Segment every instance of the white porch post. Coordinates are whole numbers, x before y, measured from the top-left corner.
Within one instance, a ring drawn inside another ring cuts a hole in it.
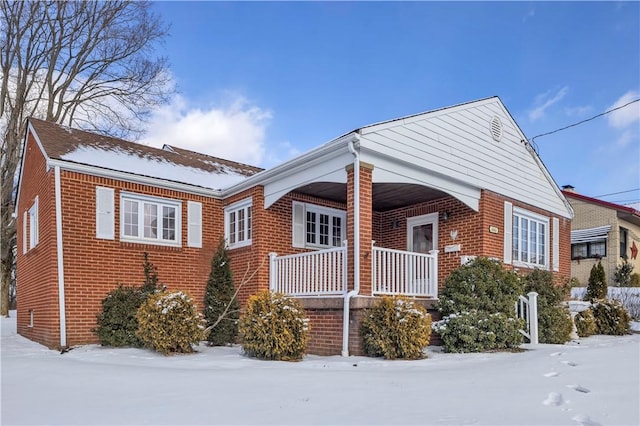
[[[528,293],[529,304],[529,319],[530,323],[529,325],[530,343],[534,344],[538,344],[538,325],[537,302],[537,298],[538,294],[535,292]]]
[[[269,287],[272,292],[277,290],[277,265],[276,261],[277,253],[271,252],[269,255]]]
[[[429,253],[434,256],[433,265],[433,270],[431,276],[429,277],[431,282],[431,287],[430,292],[434,298],[438,298],[438,267],[439,255],[438,257],[439,250],[430,250]]]

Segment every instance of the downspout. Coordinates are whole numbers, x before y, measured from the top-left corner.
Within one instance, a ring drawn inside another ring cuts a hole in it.
[[[59,307],[60,329],[60,348],[66,348],[67,344],[66,337],[66,313],[65,298],[64,275],[63,249],[62,220],[61,190],[60,181],[60,166],[55,166],[54,170],[55,184],[55,206],[56,228],[57,259],[58,279]]]
[[[348,149],[354,157],[354,211],[353,236],[354,242],[353,246],[354,260],[354,288],[345,294],[343,312],[343,338],[342,351],[341,355],[345,357],[349,356],[348,346],[349,338],[350,299],[359,293],[360,283],[360,190],[360,158],[359,154],[354,145],[359,142],[359,136],[355,135],[348,143]]]

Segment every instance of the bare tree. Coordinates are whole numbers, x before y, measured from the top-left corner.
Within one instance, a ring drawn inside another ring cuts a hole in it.
[[[0,253],[1,271],[0,315],[8,315],[9,291],[15,260],[16,229],[13,217],[16,185],[16,170],[20,161],[26,119],[30,116],[121,137],[137,138],[142,134],[144,121],[153,107],[166,101],[173,91],[165,59],[155,55],[154,48],[167,34],[168,29],[152,11],[150,2],[101,1],[97,2],[41,1],[16,1],[0,0],[0,66],[3,70],[0,85],[0,131],[2,135],[0,166],[2,180],[0,213],[1,217]]]

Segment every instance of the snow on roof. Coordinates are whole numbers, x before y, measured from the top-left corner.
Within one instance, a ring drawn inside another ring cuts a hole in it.
[[[160,149],[120,139],[72,128],[41,120],[30,118],[29,122],[46,154],[50,158],[116,171],[166,180],[212,189],[222,189],[233,185],[262,170],[260,168],[198,153],[173,146],[166,146]]]

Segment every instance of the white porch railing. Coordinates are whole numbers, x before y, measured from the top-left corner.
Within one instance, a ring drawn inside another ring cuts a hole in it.
[[[279,256],[275,253],[270,253],[270,290],[280,292],[293,296],[315,296],[342,295],[346,292],[347,270],[347,250],[346,246],[299,254]]]
[[[416,253],[372,246],[372,288],[373,294],[385,294],[389,295],[400,294],[410,296],[424,296],[438,298],[438,271],[437,267],[438,257],[438,250],[431,250],[429,254]]]
[[[529,297],[520,296],[515,305],[516,314],[518,318],[526,319],[526,330],[519,330],[531,343],[538,344],[538,325],[537,302],[537,298],[538,294],[535,292],[531,292],[526,295]]]

